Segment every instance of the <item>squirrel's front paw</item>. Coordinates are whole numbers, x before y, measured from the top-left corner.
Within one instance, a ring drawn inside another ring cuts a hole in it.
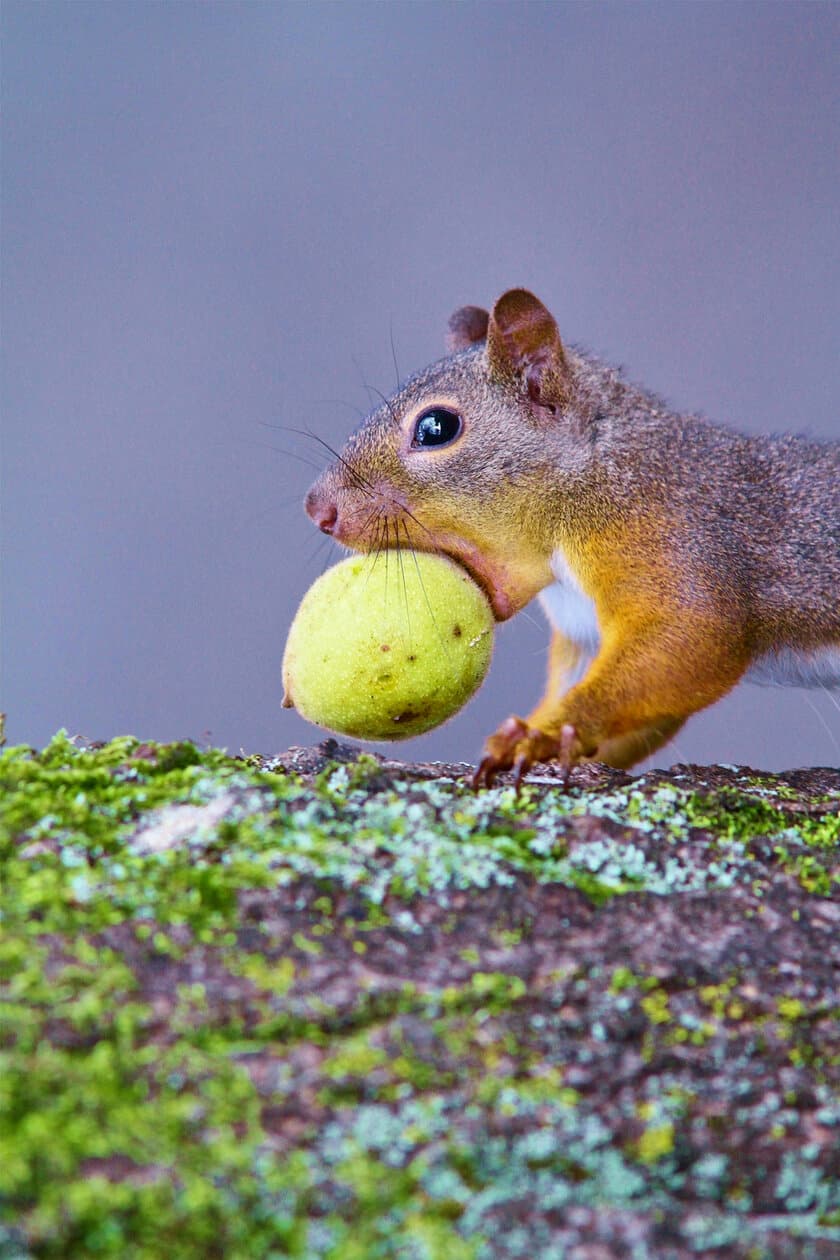
[[[563,786],[567,786],[571,770],[582,754],[582,747],[574,727],[569,724],[562,726],[559,736],[550,735],[536,728],[531,728],[523,719],[512,716],[504,721],[497,730],[486,742],[483,757],[473,777],[473,787],[485,786],[490,787],[499,772],[510,769],[515,772],[515,785],[518,791],[523,777],[534,763],[558,760],[564,772]]]

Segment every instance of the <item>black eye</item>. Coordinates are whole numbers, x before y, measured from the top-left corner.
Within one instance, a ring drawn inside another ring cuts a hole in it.
[[[461,431],[462,425],[461,418],[454,412],[444,407],[434,407],[423,413],[416,421],[413,438],[413,445],[426,447],[444,445],[454,440]]]

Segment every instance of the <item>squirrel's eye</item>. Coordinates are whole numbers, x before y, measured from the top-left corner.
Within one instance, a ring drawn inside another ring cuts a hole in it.
[[[461,418],[454,412],[444,407],[434,407],[423,413],[416,421],[412,445],[425,447],[444,445],[454,440],[461,431],[462,425]]]

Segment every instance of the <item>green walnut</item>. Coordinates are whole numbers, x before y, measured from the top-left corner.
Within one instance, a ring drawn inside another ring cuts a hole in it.
[[[398,740],[418,735],[441,724],[460,709],[484,681],[493,651],[494,617],[483,592],[459,565],[441,556],[419,552],[388,552],[377,555],[355,555],[328,570],[306,593],[291,626],[283,659],[284,707],[294,707],[312,723],[362,740]]]

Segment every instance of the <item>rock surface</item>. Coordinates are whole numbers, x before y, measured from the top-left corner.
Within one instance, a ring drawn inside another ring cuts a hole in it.
[[[0,765],[0,1257],[347,1258],[605,1260],[611,1257],[836,1257],[840,1243],[840,771],[825,768],[772,775],[737,767],[679,766],[637,778],[593,765],[578,772],[565,795],[550,767],[538,768],[517,799],[509,783],[473,794],[466,765],[401,765],[332,743],[264,759],[126,739],[85,747],[60,734],[44,751],[6,749]]]

